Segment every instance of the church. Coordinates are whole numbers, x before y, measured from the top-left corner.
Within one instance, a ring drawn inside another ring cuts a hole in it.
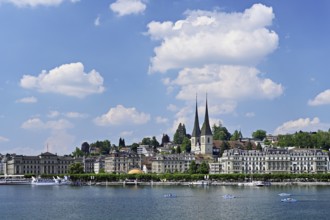
[[[191,137],[191,152],[195,154],[212,154],[213,148],[213,136],[209,121],[208,108],[207,98],[206,100],[206,104],[204,122],[201,129],[200,129],[198,113],[197,98],[196,99],[196,106],[195,113],[194,126],[193,131]]]

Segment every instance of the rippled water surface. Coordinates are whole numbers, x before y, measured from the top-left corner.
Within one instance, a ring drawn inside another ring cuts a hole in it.
[[[275,186],[258,188],[250,187],[224,186],[197,187],[179,186],[96,186],[74,187],[70,186],[0,186],[0,219],[50,219],[54,220],[63,219],[177,219],[229,219],[233,220],[240,219],[330,219],[330,186]],[[282,192],[290,193],[292,198],[297,199],[297,203],[283,203],[278,195]],[[224,194],[232,194],[237,198],[231,199],[223,199]],[[177,198],[164,198],[164,194],[173,193]]]

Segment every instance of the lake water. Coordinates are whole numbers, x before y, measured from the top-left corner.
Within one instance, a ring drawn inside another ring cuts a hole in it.
[[[81,187],[63,186],[36,186],[27,185],[23,186],[0,186],[0,219],[31,219],[35,220],[44,219],[58,220],[63,219],[171,219],[229,219],[233,220],[240,219],[330,219],[330,186],[276,186],[256,188],[252,187],[224,186],[197,187],[181,186],[85,186]],[[297,203],[286,203],[280,202],[281,198],[278,194],[283,192],[290,193],[292,198],[298,199]],[[163,198],[166,193],[176,194],[177,198]],[[224,194],[231,194],[237,197],[233,199],[223,199]]]

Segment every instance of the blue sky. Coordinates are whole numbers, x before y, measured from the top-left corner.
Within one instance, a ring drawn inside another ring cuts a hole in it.
[[[186,125],[187,132],[191,133],[194,116],[195,99],[197,94],[201,124],[204,119],[205,98],[207,92],[211,122],[220,123],[231,132],[240,129],[245,137],[250,137],[253,131],[264,128],[269,134],[285,134],[301,130],[306,131],[328,130],[330,126],[330,77],[328,64],[330,55],[330,5],[329,1],[285,1],[181,0],[175,1],[161,0],[0,0],[0,153],[14,153],[30,155],[38,154],[47,150],[53,153],[64,154],[70,153],[84,141],[91,142],[107,139],[117,145],[120,137],[128,144],[141,141],[143,137],[156,136],[160,142],[163,133],[172,136],[180,121]]]

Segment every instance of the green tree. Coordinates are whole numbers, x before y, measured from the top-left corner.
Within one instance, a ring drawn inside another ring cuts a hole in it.
[[[77,147],[76,148],[74,152],[72,152],[72,155],[75,157],[80,157],[84,156],[84,152],[80,149]]]
[[[262,147],[260,143],[258,141],[257,147],[256,145],[256,150],[261,151],[262,149]]]
[[[84,168],[82,164],[78,162],[79,163],[75,163],[71,164],[70,165],[68,170],[69,174],[79,174],[84,173]]]
[[[246,146],[247,151],[248,150],[252,150],[253,148],[253,146],[251,142],[249,140]]]
[[[186,137],[187,136],[186,131],[185,125],[180,123],[174,135],[173,140],[175,144],[182,144],[184,137]]]
[[[176,147],[176,152],[177,154],[181,154],[181,147],[179,146]]]
[[[243,138],[241,131],[235,130],[230,139],[232,141],[237,141]]]
[[[135,143],[134,142],[131,146],[131,150],[136,153],[137,153],[137,147],[139,147],[139,144]]]
[[[121,147],[125,147],[125,140],[121,138],[119,140],[119,145],[117,146]]]
[[[212,128],[213,135],[213,139],[216,140],[226,140],[226,141],[230,140],[231,136],[231,135],[228,131],[226,127],[224,127],[220,124],[218,125],[214,124]]]
[[[181,145],[181,149],[188,153],[192,152],[191,151],[191,142],[189,138],[188,137],[184,137],[183,141]]]
[[[197,165],[195,161],[192,161],[189,166],[188,171],[190,174],[196,174],[197,172]]]
[[[146,145],[151,146],[151,138],[150,137],[147,137],[143,138],[141,143],[142,145]]]
[[[155,136],[153,136],[151,140],[150,145],[156,148],[160,146],[160,145]]]
[[[252,133],[252,137],[255,139],[262,140],[266,137],[266,131],[264,130],[258,129],[260,130],[257,130]]]
[[[170,142],[170,139],[168,135],[167,134],[163,134],[162,141],[161,142],[161,146],[164,146],[165,144]]]
[[[202,174],[208,174],[209,172],[209,166],[204,160],[200,165],[197,170],[197,173]]]
[[[228,142],[226,141],[222,141],[221,145],[220,146],[220,155],[219,156],[221,157],[225,150],[231,149],[230,148],[230,146]]]
[[[103,155],[109,154],[111,146],[111,144],[109,140],[104,140],[101,144],[100,153]]]
[[[81,146],[81,150],[84,154],[88,155],[90,152],[90,146],[87,142],[83,142]]]

